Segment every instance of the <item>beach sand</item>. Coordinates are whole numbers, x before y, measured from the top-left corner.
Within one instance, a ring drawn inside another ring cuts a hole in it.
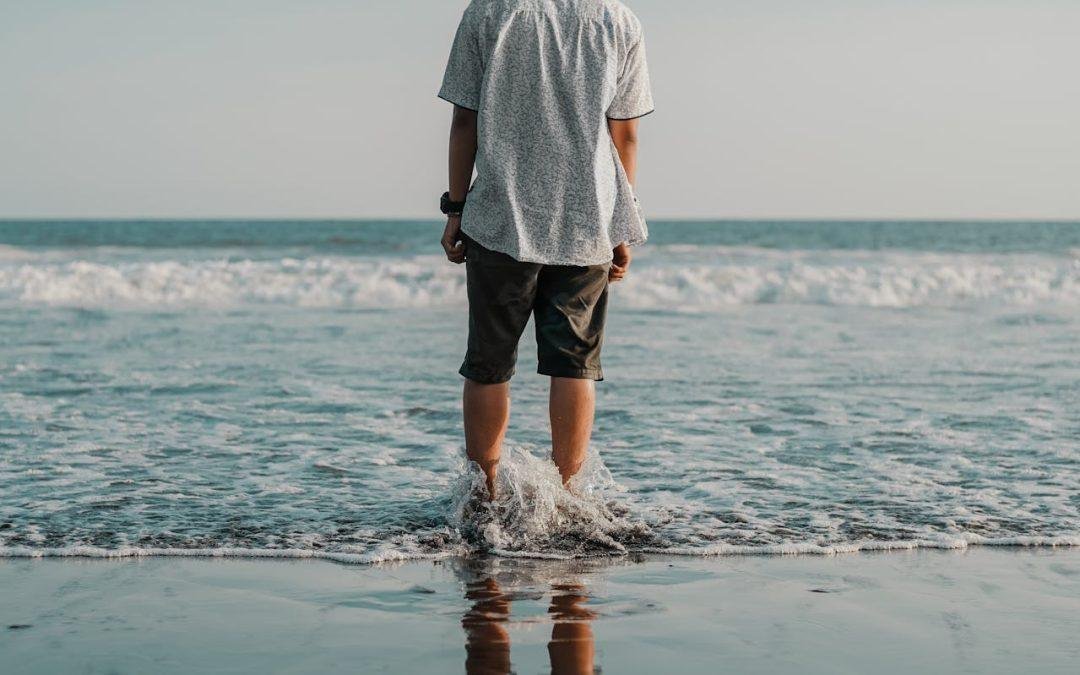
[[[658,557],[565,561],[474,558],[354,567],[322,561],[184,558],[100,559],[9,559],[0,561],[0,670],[6,673],[335,672],[437,673],[478,672],[519,672],[590,673],[589,662],[606,673],[739,673],[1075,672],[1080,648],[1080,550],[975,548],[961,551],[921,551],[821,556],[686,558]]]

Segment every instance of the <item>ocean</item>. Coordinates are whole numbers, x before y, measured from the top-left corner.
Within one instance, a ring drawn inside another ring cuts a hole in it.
[[[453,556],[482,549],[506,556],[560,557],[658,552],[689,555],[804,553],[981,545],[1080,545],[1080,223],[842,222],[653,222],[650,244],[638,250],[629,278],[613,288],[592,455],[568,493],[547,458],[546,378],[536,375],[531,325],[523,338],[498,504],[483,509],[470,497],[478,476],[463,462],[459,367],[467,337],[464,268],[448,264],[439,252],[440,222],[0,221],[0,556],[232,555],[330,558],[348,563]]]

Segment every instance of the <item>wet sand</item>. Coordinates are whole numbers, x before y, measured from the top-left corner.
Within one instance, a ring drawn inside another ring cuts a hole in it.
[[[1010,672],[1073,673],[1080,657],[1080,549],[982,549],[826,556],[675,558],[557,561],[497,559],[452,559],[377,566],[351,566],[311,560],[191,559],[188,558],[0,560],[0,670],[6,673],[272,672],[497,673],[581,672],[630,673],[777,673]]]

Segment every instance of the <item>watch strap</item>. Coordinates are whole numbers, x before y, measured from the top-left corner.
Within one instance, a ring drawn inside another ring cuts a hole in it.
[[[454,216],[460,216],[463,212],[466,203],[465,201],[455,202],[450,199],[450,192],[445,192],[440,201],[440,209],[443,214]]]

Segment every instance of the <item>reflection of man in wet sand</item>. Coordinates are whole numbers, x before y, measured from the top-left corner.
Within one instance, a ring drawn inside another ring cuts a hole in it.
[[[590,621],[597,617],[585,604],[589,599],[583,586],[574,584],[556,584],[552,586],[553,594],[549,613],[555,623],[548,649],[553,674],[578,674],[594,672],[595,645]]]
[[[493,577],[485,576],[467,584],[465,597],[474,603],[461,619],[466,635],[466,672],[470,675],[503,675],[511,673],[510,638],[505,626],[509,622],[511,607],[510,598],[502,593],[501,588]],[[577,583],[553,584],[549,613],[554,623],[548,648],[552,675],[581,675],[594,673],[595,646],[590,622],[597,616],[584,604],[589,600],[584,587]]]
[[[462,616],[462,625],[466,634],[466,671],[469,675],[510,674],[510,638],[505,626],[510,616],[510,601],[502,592],[494,578],[488,577],[469,583],[466,588],[466,599],[472,601],[474,605]]]

